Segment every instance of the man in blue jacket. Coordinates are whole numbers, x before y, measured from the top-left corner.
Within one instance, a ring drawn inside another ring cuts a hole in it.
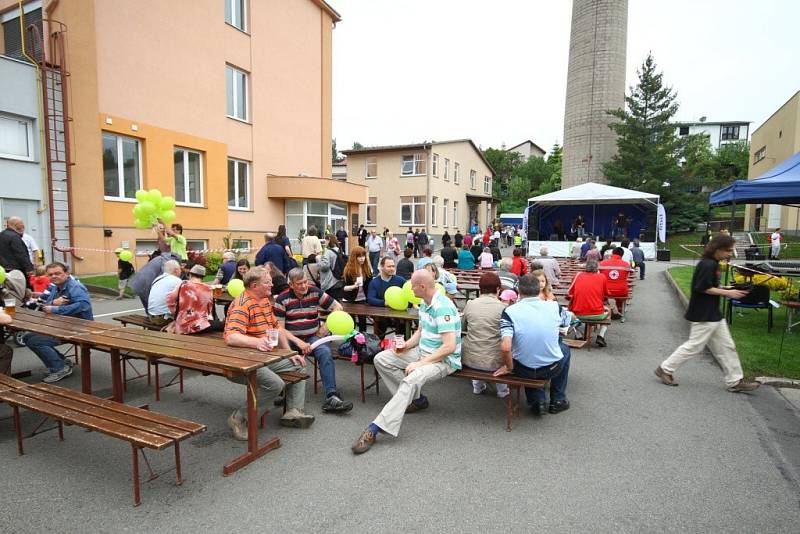
[[[255,266],[261,266],[271,261],[279,270],[285,274],[287,270],[285,262],[286,253],[282,245],[275,241],[273,234],[267,233],[265,236],[265,244],[259,251],[256,256],[255,261]]]
[[[77,280],[71,277],[69,269],[64,263],[54,262],[46,266],[46,272],[51,282],[50,286],[40,296],[44,303],[42,310],[48,314],[68,316],[89,320],[93,320],[93,315],[91,303],[87,289]],[[72,371],[71,364],[54,348],[62,343],[58,339],[47,336],[30,333],[23,338],[25,345],[33,351],[49,369],[49,374],[43,378],[44,382],[49,383],[56,382],[71,375]]]
[[[369,305],[385,307],[384,295],[387,289],[393,286],[402,287],[405,282],[403,278],[395,274],[395,264],[394,259],[388,256],[385,256],[380,259],[379,268],[379,276],[373,278],[369,284],[367,291],[367,301]],[[376,335],[381,338],[385,335],[386,325],[389,320],[373,317],[374,325],[373,330]],[[402,332],[402,321],[394,321],[394,328],[396,332]]]

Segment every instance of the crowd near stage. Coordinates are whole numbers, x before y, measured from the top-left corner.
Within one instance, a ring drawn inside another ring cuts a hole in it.
[[[528,206],[524,214],[523,231],[527,238],[527,249],[529,254],[537,254],[542,246],[546,246],[551,257],[570,257],[572,247],[578,237],[585,239],[591,237],[600,242],[609,239],[617,246],[626,238],[631,240],[638,239],[647,259],[655,259],[659,200],[658,195],[609,186],[590,182],[566,189],[528,199]]]

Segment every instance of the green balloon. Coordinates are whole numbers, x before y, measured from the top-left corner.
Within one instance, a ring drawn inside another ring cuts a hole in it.
[[[326,324],[330,332],[335,335],[348,335],[354,330],[354,320],[348,313],[341,310],[337,310],[329,314],[326,321]]]
[[[176,216],[176,215],[175,211],[171,210],[167,210],[162,212],[160,217],[165,224],[169,224],[173,222],[175,220]]]
[[[403,294],[408,302],[412,304],[417,305],[421,303],[422,299],[416,297],[413,292],[411,285],[411,280],[405,282],[402,288]]]
[[[385,290],[384,299],[385,303],[391,308],[399,311],[407,309],[408,305],[408,301],[405,296],[401,287],[393,286]]]
[[[161,201],[162,197],[160,190],[156,189],[151,189],[148,193],[148,200],[154,204],[154,206],[159,206]]]
[[[245,288],[243,281],[239,279],[231,279],[227,285],[227,290],[230,295],[235,298],[242,294],[244,292]]]
[[[166,196],[160,199],[159,206],[161,211],[164,212],[170,210],[174,210],[176,203],[174,197]]]
[[[144,219],[144,216],[148,216],[154,214],[156,210],[156,207],[154,203],[148,200],[147,200],[137,204],[141,214],[139,217]]]
[[[143,190],[137,190],[135,194],[137,201],[141,202],[147,200],[148,195],[148,191],[141,189]]]
[[[0,267],[0,284],[4,283],[6,279],[7,275],[6,271],[5,270],[1,265]]]
[[[147,229],[151,227],[152,225],[150,221],[146,219],[138,218],[134,220],[134,226],[138,229]]]

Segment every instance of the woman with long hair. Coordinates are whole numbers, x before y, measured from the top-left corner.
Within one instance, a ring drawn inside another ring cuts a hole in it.
[[[539,300],[557,300],[555,296],[552,292],[552,288],[550,283],[543,269],[537,269],[533,270],[529,273],[538,279],[540,287],[540,292],[538,296]]]
[[[287,255],[292,256],[292,252],[291,245],[289,238],[287,237],[285,224],[279,225],[277,234],[275,237],[275,241],[279,244],[283,246],[286,251]]]
[[[366,303],[367,288],[373,276],[371,265],[367,258],[367,253],[364,247],[356,246],[351,251],[347,263],[344,268],[343,275],[344,286],[343,289],[343,300],[347,302],[362,303]],[[366,316],[358,316],[359,331],[366,332]]]
[[[251,266],[249,259],[243,258],[238,260],[236,266],[236,270],[233,276],[236,279],[243,280],[244,275],[250,270]]]

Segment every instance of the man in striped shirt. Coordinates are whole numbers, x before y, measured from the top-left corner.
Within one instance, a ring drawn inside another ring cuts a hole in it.
[[[269,300],[273,281],[267,270],[256,266],[244,275],[245,291],[233,301],[226,318],[224,336],[227,346],[244,347],[268,352],[277,346],[288,348],[287,335],[280,327]],[[257,370],[258,389],[256,395],[257,410],[260,416],[273,399],[285,388],[286,392],[285,402],[287,410],[280,420],[282,426],[301,428],[308,428],[314,421],[314,415],[304,414],[305,384],[302,382],[286,385],[277,373],[289,371],[299,371],[305,368],[305,356],[297,355]],[[247,408],[246,403],[230,415],[228,424],[232,430],[235,438],[244,441],[248,439],[246,418]],[[242,376],[228,378],[235,383],[246,384],[246,379]],[[278,334],[277,344],[273,343],[275,330]],[[269,334],[273,334],[272,341]]]
[[[382,431],[393,436],[398,435],[404,414],[420,411],[429,406],[428,400],[421,392],[422,387],[429,382],[442,379],[461,368],[461,323],[456,307],[450,299],[438,292],[431,272],[425,269],[415,271],[411,278],[411,284],[415,297],[424,299],[419,308],[419,328],[410,339],[390,350],[383,351],[376,355],[374,363],[379,375],[393,395],[376,419],[366,428],[351,449],[354,454],[365,453],[374,443],[378,433]]]
[[[349,412],[353,406],[352,402],[344,402],[336,387],[334,359],[328,344],[322,344],[311,350],[311,344],[329,333],[325,324],[320,322],[319,308],[330,312],[343,309],[341,304],[315,286],[310,284],[301,268],[293,268],[287,275],[288,288],[275,297],[275,315],[280,322],[290,344],[304,355],[311,354],[316,360],[326,393],[326,399],[321,409],[326,412]]]

